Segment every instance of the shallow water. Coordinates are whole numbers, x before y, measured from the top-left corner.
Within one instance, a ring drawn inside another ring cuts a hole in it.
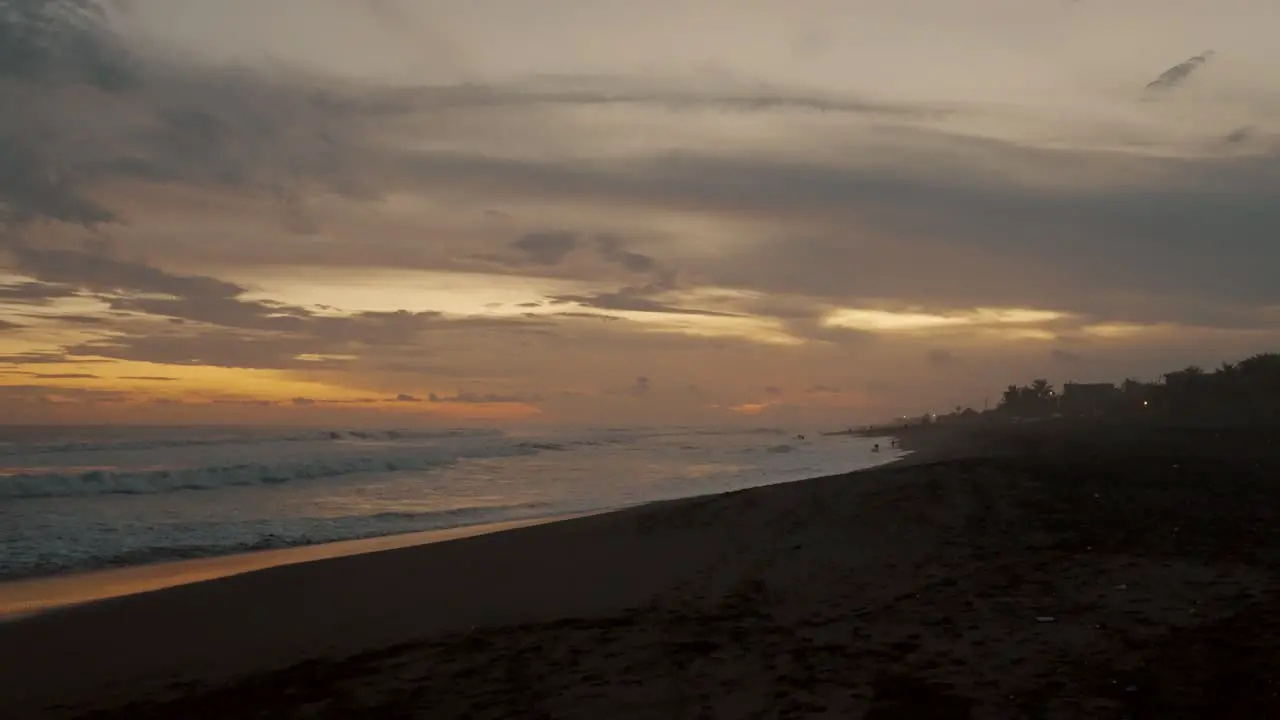
[[[714,493],[865,468],[894,458],[893,453],[871,452],[873,440],[844,436],[799,438],[779,430],[616,430],[513,436],[497,431],[342,431],[181,428],[18,428],[0,431],[0,541],[7,551],[0,558],[0,577],[10,578],[291,546],[608,509],[657,500]]]

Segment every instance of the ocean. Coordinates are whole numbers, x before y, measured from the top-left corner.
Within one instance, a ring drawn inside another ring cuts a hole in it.
[[[0,430],[0,580],[474,525],[614,509],[641,503],[723,492],[867,468],[896,458],[883,441],[847,436],[799,436],[779,429],[736,430],[707,428],[619,429],[516,435],[496,430],[346,430],[231,428],[52,428],[12,427]]]

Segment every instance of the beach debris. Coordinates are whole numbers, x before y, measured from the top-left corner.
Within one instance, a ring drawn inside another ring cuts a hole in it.
[[[1055,622],[1056,618],[1052,616],[1037,616],[1035,621],[1042,623],[1048,623]]]

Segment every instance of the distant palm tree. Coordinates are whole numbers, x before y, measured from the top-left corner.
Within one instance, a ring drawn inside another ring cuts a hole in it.
[[[1021,397],[1021,389],[1016,385],[1009,385],[1002,395],[1000,405],[1012,408],[1017,406]]]

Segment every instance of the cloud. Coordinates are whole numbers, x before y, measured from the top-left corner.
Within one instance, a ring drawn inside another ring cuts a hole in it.
[[[944,104],[900,103],[873,101],[838,93],[825,93],[794,89],[762,87],[758,82],[745,86],[723,81],[712,85],[704,81],[695,85],[677,80],[619,74],[542,75],[501,82],[430,86],[400,89],[366,97],[365,106],[392,113],[477,109],[508,111],[521,108],[646,106],[669,111],[715,110],[736,113],[808,112],[877,117],[934,118],[958,112],[956,108]]]
[[[417,403],[422,402],[422,399],[408,394],[401,393],[396,396],[395,401],[403,403]]]
[[[122,403],[134,399],[130,394],[118,391],[76,387],[65,387],[46,385],[0,385],[0,399],[7,402],[41,405],[71,405],[89,403]]]
[[[644,273],[654,271],[657,267],[657,263],[653,258],[642,254],[629,251],[623,248],[621,239],[611,236],[601,236],[596,238],[598,251],[607,260],[617,264],[629,271],[635,273]]]
[[[0,304],[16,304],[47,305],[54,300],[72,296],[76,292],[75,288],[64,285],[28,281],[11,284],[0,285]]]
[[[1256,133],[1256,129],[1251,126],[1245,126],[1237,128],[1229,133],[1223,138],[1223,142],[1227,144],[1238,144],[1246,142],[1255,137]]]
[[[47,322],[83,326],[102,326],[112,323],[112,318],[104,316],[86,315],[80,315],[60,312],[56,314],[26,314],[22,316]]]
[[[32,377],[40,379],[59,379],[63,380],[72,379],[96,379],[100,376],[90,373],[23,373]]]
[[[513,242],[512,246],[525,253],[529,261],[539,265],[555,265],[559,263],[571,252],[577,247],[577,239],[572,233],[562,232],[539,232],[526,234]]]
[[[1107,18],[1124,51],[1103,42],[1087,57],[1074,34],[1054,38],[1053,50],[1011,62],[1018,49],[989,42],[1002,29],[939,5],[952,31],[922,49],[907,16],[887,9],[873,32],[842,26],[836,39],[808,29],[836,26],[811,12],[706,13],[731,31],[655,55],[645,22],[599,23],[624,9],[556,8],[526,20],[556,40],[532,45],[507,41],[513,4],[443,10],[382,1],[362,10],[323,0],[271,41],[260,29],[290,15],[235,0],[177,11],[161,0],[137,0],[131,17],[67,13],[25,35],[0,24],[0,106],[23,111],[0,114],[0,263],[13,273],[0,283],[5,322],[13,362],[135,361],[261,369],[390,401],[404,387],[500,387],[503,395],[459,392],[454,401],[590,390],[577,406],[673,415],[692,384],[730,404],[757,400],[764,385],[786,377],[837,378],[855,364],[868,383],[893,377],[924,358],[939,366],[962,354],[975,387],[1007,365],[1044,363],[1052,342],[1089,347],[1090,362],[1172,342],[1165,335],[1230,330],[1261,344],[1277,332],[1280,163],[1273,146],[1274,82],[1244,72],[1264,46],[1246,36],[1243,4],[1213,28],[1232,49],[1231,63],[1215,65],[1215,101],[1178,111],[1114,97],[1176,33],[1155,24],[1136,46],[1129,10]],[[961,63],[910,63],[889,76],[842,72],[889,56],[964,58]],[[636,356],[664,383],[651,404],[627,401]],[[1024,322],[963,320],[976,307],[1049,313]],[[1151,92],[1176,87],[1207,63],[1208,52],[1164,73]],[[321,307],[306,284],[313,268],[342,268]],[[558,41],[587,27],[628,27],[596,44]],[[434,294],[433,281],[455,271],[471,272],[454,298]],[[350,54],[322,53],[329,25],[352,37]],[[395,292],[381,279],[420,272],[419,291]],[[451,44],[446,53],[424,39],[409,59],[399,47],[422,34]],[[7,1],[24,13],[88,5]],[[334,19],[376,17],[372,36]],[[1084,328],[1140,328],[1100,341]],[[697,20],[680,11],[666,31],[684,33]],[[697,336],[695,331],[727,326],[739,336]],[[718,60],[696,71],[686,51]],[[764,335],[790,343],[783,352],[762,345]],[[327,77],[311,59],[347,74]],[[321,390],[286,391],[323,401]]]
[[[556,303],[572,303],[585,307],[604,310],[714,317],[737,317],[733,313],[684,307],[656,300],[648,296],[662,292],[646,287],[625,287],[616,291],[604,291],[595,293],[558,295],[551,298]]]
[[[770,291],[798,283],[776,283],[784,274],[800,277],[819,264],[815,289],[836,295],[826,279],[849,255],[860,261],[857,271],[872,287],[882,285],[913,257],[936,255],[974,258],[949,275],[917,267],[906,293],[945,296],[957,290],[1024,295],[1037,286],[1033,271],[1016,283],[975,282],[968,273],[1006,274],[1002,265],[1027,265],[1036,251],[1028,246],[1009,253],[1000,245],[1050,226],[1054,234],[1071,234],[1063,218],[1087,217],[1100,226],[1078,235],[1101,238],[1123,227],[1149,238],[1164,224],[1141,206],[1168,202],[1158,194],[1119,201],[1107,192],[1083,198],[1073,189],[1056,201],[1041,190],[991,182],[991,174],[969,170],[1017,164],[1047,177],[1085,162],[1097,164],[1099,176],[1118,158],[1090,158],[1076,150],[1051,152],[917,129],[904,156],[894,157],[900,137],[865,135],[861,130],[813,136],[815,146],[842,136],[882,140],[875,163],[831,162],[846,149],[835,145],[816,162],[800,161],[785,153],[643,152],[586,163],[549,154],[470,150],[471,139],[488,140],[502,131],[482,122],[454,148],[444,149],[455,136],[432,118],[463,109],[493,119],[513,109],[542,112],[544,108],[646,103],[666,109],[686,106],[772,110],[797,107],[834,108],[795,91],[703,77],[694,82],[584,75],[515,79],[501,83],[399,88],[355,87],[278,72],[216,69],[141,54],[132,59],[131,72],[145,80],[125,98],[91,100],[106,134],[64,174],[79,186],[91,179],[132,178],[205,187],[242,188],[277,198],[284,207],[324,192],[364,199],[395,191],[435,192],[452,187],[484,190],[488,200],[552,198],[628,206],[685,207],[704,214],[811,220],[829,226],[808,233],[816,252],[795,253],[783,263],[763,256],[788,249],[787,237],[752,245],[758,252],[711,258],[709,280]],[[621,248],[614,237],[597,240],[601,256],[634,273],[652,268],[653,257]],[[672,304],[630,293],[601,295],[598,302],[645,312],[672,312]],[[53,127],[53,147],[21,177],[33,182],[54,155],[68,155],[72,136],[82,127]],[[884,252],[860,254],[848,224],[858,222],[863,235],[916,237]],[[905,106],[842,100],[834,105],[884,116],[914,115]],[[404,148],[410,125],[441,138],[426,150]],[[543,245],[528,257],[538,263],[558,264],[566,256],[554,245]],[[577,126],[564,116],[541,116],[538,125],[576,133]],[[1212,167],[1167,168],[1169,178],[1221,173]],[[953,248],[932,240],[953,223],[964,233]],[[15,128],[13,148],[27,147],[37,128]],[[755,261],[773,263],[754,278],[747,272]],[[1147,273],[1140,281],[1155,284],[1161,275]],[[954,162],[961,146],[972,159]],[[1118,267],[1107,281],[1116,283],[1124,270]],[[34,204],[31,214],[54,217]],[[149,120],[134,126],[135,115]]]
[[[1180,85],[1205,64],[1216,52],[1212,50],[1208,50],[1203,53],[1192,57],[1166,70],[1156,79],[1146,85],[1147,91],[1167,91]]]
[[[431,403],[479,404],[501,404],[538,402],[539,398],[507,394],[464,392],[460,391],[452,396],[441,396],[434,393],[429,394],[428,399]]]
[[[41,100],[14,88],[35,87],[45,89],[72,84],[109,92],[121,90],[130,76],[128,52],[106,28],[102,6],[92,0],[6,0],[0,16],[0,101],[7,107],[25,107],[25,113],[8,113],[0,122],[0,228],[48,218],[92,227],[116,219],[113,213],[86,198],[81,187],[88,174],[79,172],[75,162],[67,163],[49,148],[48,135],[57,134],[64,122],[44,116]]]
[[[0,354],[0,364],[11,365],[61,364],[71,361],[68,353],[60,352],[30,352],[26,353]],[[79,363],[90,362],[90,363],[103,361],[90,358],[82,358],[76,357],[73,362]]]
[[[168,382],[175,381],[176,378],[164,376],[122,376],[122,379],[129,380],[153,382]]]
[[[257,399],[214,399],[209,402],[216,405],[238,405],[258,407],[270,407],[279,405],[276,401]]]
[[[241,286],[209,277],[173,274],[142,263],[118,260],[109,256],[104,250],[88,251],[53,249],[38,249],[19,243],[6,248],[14,263],[15,269],[45,283],[53,283],[57,287],[74,286],[100,292],[130,292],[216,299],[230,299],[246,291]]]
[[[200,364],[223,367],[317,369],[349,362],[337,358],[375,347],[384,349],[417,347],[427,331],[487,327],[524,331],[548,324],[548,318],[447,318],[438,311],[369,311],[337,315],[279,302],[246,299],[247,287],[207,276],[173,273],[142,262],[115,259],[102,246],[86,250],[38,249],[21,242],[8,248],[12,270],[44,282],[16,284],[16,295],[37,300],[64,295],[66,287],[92,294],[112,310],[132,317],[131,321],[109,316],[84,316],[82,324],[109,326],[111,335],[66,347],[69,354],[190,365]],[[162,318],[180,322],[178,326],[159,330],[153,322]]]
[[[106,28],[104,7],[95,0],[6,0],[0,20],[0,78],[30,82],[70,81],[89,83],[100,88],[116,89],[125,82],[128,71],[127,53]]]
[[[607,321],[620,321],[624,319],[618,316],[599,313],[571,311],[553,312],[550,316],[557,317],[598,320]],[[537,315],[530,315],[530,317],[540,317]]]
[[[313,406],[318,403],[315,399],[304,397],[296,397],[291,400],[292,404],[296,406]]]

